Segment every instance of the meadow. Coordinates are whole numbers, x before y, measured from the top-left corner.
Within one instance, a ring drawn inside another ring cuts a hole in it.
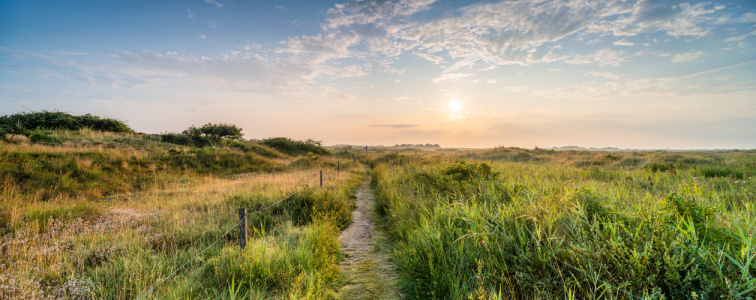
[[[210,124],[180,133],[144,134],[126,130],[113,132],[90,129],[7,129],[0,149],[0,299],[380,299],[388,295],[402,299],[753,299],[756,295],[756,252],[754,200],[756,196],[756,151],[677,152],[661,151],[629,152],[565,151],[514,148],[417,150],[392,148],[363,150],[320,146],[320,142],[275,138],[263,140],[226,139],[195,133],[217,125]],[[351,222],[357,188],[370,176],[376,228],[372,251],[364,255],[365,261],[351,261],[360,270],[344,272],[345,253],[338,236]],[[240,249],[237,208],[249,208],[247,247]],[[366,292],[342,293],[341,288],[363,283]],[[375,272],[396,267],[399,278]],[[324,187],[319,184],[319,171],[324,171]],[[383,287],[399,285],[400,293]]]
[[[393,244],[393,256],[401,275],[400,283],[408,299],[753,299],[756,295],[756,213],[753,206],[756,199],[756,151],[684,152],[609,152],[534,150],[500,147],[488,150],[417,154],[385,154],[372,160],[373,182],[377,195],[377,206]]]
[[[341,280],[338,234],[349,222],[353,205],[353,192],[367,174],[361,163],[333,155],[289,155],[256,142],[249,141],[198,148],[162,142],[159,137],[131,132],[105,132],[84,128],[76,130],[31,130],[22,135],[7,134],[0,146],[0,299],[334,299]],[[238,207],[248,207],[249,240],[243,251],[239,248]],[[324,187],[319,186],[319,170],[324,172]],[[44,136],[37,142],[32,142],[29,136]]]

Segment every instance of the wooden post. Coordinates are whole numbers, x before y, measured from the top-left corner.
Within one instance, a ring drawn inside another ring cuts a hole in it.
[[[323,174],[321,169],[320,171],[320,187],[324,186],[323,185]]]
[[[247,208],[239,208],[240,228],[239,233],[240,231],[240,245],[241,249],[244,249],[246,245],[247,237],[247,222],[246,216],[247,212]]]
[[[340,173],[340,161],[337,161],[337,174]]]

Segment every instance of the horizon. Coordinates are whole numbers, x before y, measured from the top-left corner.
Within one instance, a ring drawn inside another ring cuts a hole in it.
[[[322,140],[324,144],[381,145],[431,143],[446,148],[540,147],[545,149],[570,145],[655,150],[756,149],[756,3],[749,1],[481,1],[471,4],[445,0],[397,1],[237,2],[222,0],[191,1],[102,3],[98,2],[7,2],[0,5],[0,115],[43,110],[93,115],[123,120],[140,133],[179,132],[190,126],[221,122],[239,125],[248,139],[282,137]]]

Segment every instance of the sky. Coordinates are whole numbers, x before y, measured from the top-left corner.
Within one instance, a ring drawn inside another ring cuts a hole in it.
[[[126,121],[136,131],[148,133],[179,132],[192,125],[223,122],[241,126],[246,139],[277,137],[323,140],[325,144],[383,145],[429,143],[450,147],[547,147],[562,146],[694,149],[756,148],[756,1],[545,0],[471,1],[428,0],[408,1],[279,1],[219,0],[135,1],[0,1],[0,116],[26,111],[57,110],[77,115],[87,113]]]

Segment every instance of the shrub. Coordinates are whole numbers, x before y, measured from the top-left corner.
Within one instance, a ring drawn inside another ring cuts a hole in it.
[[[620,163],[620,165],[627,166],[637,166],[641,165],[644,161],[644,159],[636,157],[630,157],[623,159]]]
[[[27,136],[11,134],[6,134],[5,137],[6,140],[10,142],[17,143],[25,143],[29,142],[29,138],[25,137]]]
[[[669,170],[675,166],[671,163],[655,162],[649,164],[644,167],[648,170],[649,170],[653,172],[664,172],[671,171]]]
[[[264,139],[261,144],[278,150],[279,151],[293,156],[306,154],[310,152],[314,154],[328,155],[331,153],[321,146],[322,142],[309,139],[305,141],[298,141],[283,137],[277,137],[275,138]]]
[[[39,112],[26,113],[24,112],[12,115],[8,115],[0,117],[0,129],[4,131],[17,133],[26,129],[44,129],[67,130],[77,130],[85,128],[100,131],[129,133],[134,131],[122,121],[115,119],[102,118],[88,114],[80,116],[74,116],[67,113],[55,111],[53,112],[43,110]]]
[[[731,177],[739,179],[743,179],[747,177],[749,173],[752,174],[756,171],[755,168],[739,168],[728,166],[709,166],[698,168],[697,172],[699,176],[706,177]]]

